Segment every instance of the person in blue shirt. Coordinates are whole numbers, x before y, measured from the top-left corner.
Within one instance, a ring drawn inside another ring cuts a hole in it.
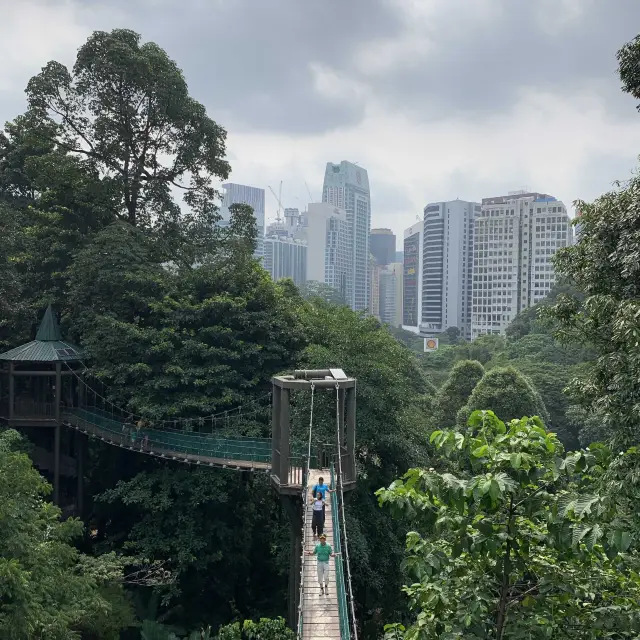
[[[320,493],[323,501],[322,512],[323,525],[326,518],[326,494],[331,493],[335,491],[335,489],[330,489],[324,482],[323,477],[318,477],[318,483],[311,489],[311,495],[312,501],[318,493]]]

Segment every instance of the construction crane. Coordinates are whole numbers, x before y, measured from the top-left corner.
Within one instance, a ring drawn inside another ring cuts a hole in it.
[[[304,183],[308,193],[310,201],[310,203],[313,202],[313,198],[310,190],[308,185],[306,181]]]
[[[281,209],[284,209],[281,202],[282,190],[282,181],[280,181],[279,194],[278,196],[270,185],[268,187],[271,192],[276,200],[278,204],[277,217],[277,221],[280,222],[281,220]]]

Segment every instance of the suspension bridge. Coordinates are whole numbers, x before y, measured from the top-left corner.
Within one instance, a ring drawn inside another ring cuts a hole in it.
[[[144,455],[190,465],[240,470],[267,474],[291,521],[291,546],[289,580],[289,622],[300,640],[358,639],[345,514],[345,494],[355,487],[356,381],[339,369],[303,370],[272,378],[271,407],[271,437],[244,437],[221,434],[224,426],[227,431],[235,419],[264,411],[264,397],[242,406],[211,416],[157,420],[134,414],[108,400],[104,389],[93,383],[84,364],[82,348],[63,341],[55,316],[49,306],[33,341],[0,355],[0,421],[33,434],[34,430],[53,429],[53,470],[54,502],[60,502],[61,430],[66,429],[76,433],[78,498],[82,495],[84,441],[89,438]],[[331,563],[326,591],[322,592],[316,576],[316,559],[309,555],[316,548],[311,535],[311,491],[320,476],[330,479],[330,490],[324,525],[329,543],[336,553]],[[335,432],[334,451],[320,455],[314,450],[314,404],[319,391],[335,393]],[[309,427],[305,446],[291,443],[291,391],[306,391],[309,396]]]

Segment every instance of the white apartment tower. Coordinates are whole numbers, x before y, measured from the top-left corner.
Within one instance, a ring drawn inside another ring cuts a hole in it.
[[[459,200],[445,202],[429,203],[424,210],[422,273],[422,297],[420,330],[426,333],[440,333],[451,327],[458,327],[462,335],[468,338],[471,336],[471,317],[474,229],[474,220],[480,215],[481,204]],[[405,241],[405,265],[406,263],[406,239]]]
[[[481,215],[476,220],[473,256],[473,293],[471,338],[486,334],[502,334],[508,325],[520,311],[542,300],[549,292],[555,282],[555,276],[551,259],[558,249],[572,243],[570,220],[565,205],[550,195],[515,191],[505,196],[483,199]]]
[[[424,222],[421,220],[404,231],[403,262],[403,280],[402,305],[403,311],[402,324],[403,328],[417,332],[419,329],[422,305],[422,282],[423,260],[423,244]]]
[[[311,203],[308,207],[308,212],[304,217],[305,223],[300,233],[307,241],[307,280],[323,282],[336,290],[347,300],[347,284],[352,262],[349,228],[346,212],[341,208],[324,203]]]
[[[228,183],[223,185],[224,192],[223,203],[221,208],[222,224],[228,224],[230,217],[229,207],[233,204],[249,204],[253,209],[258,229],[256,256],[260,257],[264,257],[264,250],[263,241],[265,233],[265,193],[264,189],[232,183]]]
[[[345,210],[348,224],[350,252],[350,261],[346,284],[346,302],[353,310],[367,310],[369,293],[369,238],[371,223],[370,192],[367,171],[355,164],[343,160],[340,164],[327,163],[323,188],[323,202]]]
[[[307,280],[307,245],[301,240],[277,234],[273,234],[264,238],[264,256],[263,265],[275,282],[284,278],[291,278],[297,286],[303,286]]]

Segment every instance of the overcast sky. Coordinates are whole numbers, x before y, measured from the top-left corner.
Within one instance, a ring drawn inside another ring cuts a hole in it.
[[[274,217],[277,205],[267,188],[283,182],[283,205],[303,207],[308,203],[307,182],[314,200],[319,200],[326,161],[352,160],[368,170],[372,197],[372,225],[393,228],[401,248],[403,230],[415,221],[427,202],[459,198],[473,201],[522,188],[550,193],[569,204],[577,198],[589,200],[609,189],[613,180],[629,178],[640,152],[640,118],[634,99],[620,91],[615,52],[640,32],[640,0],[0,0],[0,121],[11,119],[25,108],[24,89],[29,78],[52,58],[71,66],[77,49],[92,31],[123,27],[134,29],[166,49],[184,70],[192,95],[205,104],[211,116],[228,130],[228,154],[232,169],[232,181],[266,188],[267,218]]]

